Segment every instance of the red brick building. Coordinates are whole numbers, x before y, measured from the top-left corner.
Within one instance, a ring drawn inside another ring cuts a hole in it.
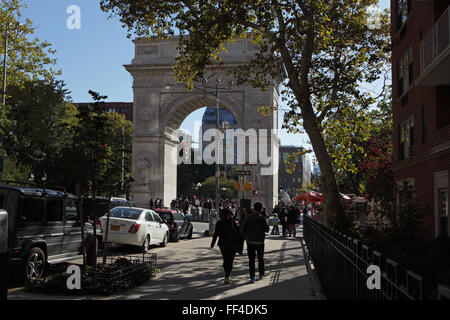
[[[105,109],[105,111],[118,113],[126,115],[125,116],[126,120],[133,122],[133,103],[131,102],[106,102],[104,103]],[[74,103],[75,106],[80,105],[84,105],[87,103]]]
[[[450,172],[450,8],[450,0],[391,0],[392,71],[393,96],[394,148],[394,180],[399,185],[405,181],[414,187],[415,197],[424,204],[428,204],[432,211],[432,216],[426,218],[425,226],[429,237],[446,236],[450,233],[450,225],[448,221],[449,208]]]

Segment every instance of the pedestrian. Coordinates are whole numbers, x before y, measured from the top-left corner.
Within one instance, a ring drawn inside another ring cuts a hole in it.
[[[247,243],[247,248],[249,263],[250,282],[253,283],[255,282],[255,259],[257,254],[258,262],[259,280],[263,278],[265,273],[264,262],[264,251],[265,233],[269,232],[269,227],[266,220],[262,215],[262,211],[263,207],[259,201],[254,204],[254,212],[248,215],[243,222],[242,230]]]
[[[271,222],[272,226],[272,230],[271,234],[274,235],[279,235],[279,226],[280,220],[277,215],[278,214],[275,214],[272,219]]]
[[[217,222],[211,244],[211,248],[213,248],[218,237],[219,238],[218,245],[220,249],[223,259],[223,266],[225,274],[225,278],[224,283],[229,285],[230,281],[230,276],[233,266],[234,260],[239,243],[238,236],[239,238],[239,229],[235,222],[232,218],[232,214],[230,210],[226,208],[220,210],[220,220]]]
[[[294,239],[296,235],[296,226],[297,220],[300,214],[298,209],[296,208],[297,207],[291,206],[288,212],[287,221],[289,236],[293,235]]]
[[[153,199],[151,198],[149,202],[150,209],[154,209],[153,208],[154,203],[153,205]]]
[[[280,210],[279,216],[281,227],[282,225],[282,236],[285,237],[286,237],[287,221],[287,211],[285,207],[283,206]]]

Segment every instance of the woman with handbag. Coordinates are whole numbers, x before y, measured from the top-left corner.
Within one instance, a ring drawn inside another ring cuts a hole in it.
[[[230,209],[225,208],[221,209],[219,214],[220,218],[215,227],[215,231],[212,240],[211,244],[211,248],[213,248],[218,237],[219,238],[218,245],[221,251],[223,259],[223,266],[225,274],[225,284],[230,284],[230,276],[233,266],[234,259],[239,245],[239,230],[237,225],[232,217],[232,213]]]

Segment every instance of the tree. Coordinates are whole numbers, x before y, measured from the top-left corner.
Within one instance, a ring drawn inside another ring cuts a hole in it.
[[[7,57],[7,88],[14,86],[19,86],[27,81],[40,79],[49,81],[61,72],[53,69],[56,59],[52,57],[56,52],[47,41],[41,41],[37,38],[31,39],[34,33],[33,22],[29,19],[22,20],[23,16],[22,11],[25,5],[21,4],[21,0],[0,0],[1,4],[0,15],[0,24],[1,34],[0,53],[2,61],[1,65],[3,65],[3,60],[5,49],[5,27],[9,26],[8,48]],[[0,129],[3,129],[7,124],[4,123],[6,116],[3,109],[1,118],[2,123]],[[16,23],[21,23],[19,27],[15,30]]]
[[[4,146],[8,156],[25,166],[30,167],[36,178],[40,180],[42,176],[46,175],[49,182],[58,185],[65,182],[65,168],[61,165],[64,163],[63,150],[68,147],[73,135],[73,126],[77,123],[76,114],[76,107],[66,101],[69,97],[63,81],[42,81],[26,80],[20,85],[10,87],[7,102],[10,107],[8,115],[10,126],[7,130],[9,134],[5,136]]]
[[[219,180],[219,192],[221,198],[228,198],[233,199],[237,197],[237,191],[233,189],[236,182],[236,180],[227,178],[222,176]],[[215,178],[216,177],[212,176],[205,179],[205,181],[201,182],[201,185],[198,189],[198,193],[200,197],[209,198],[213,198],[214,200],[215,194]]]
[[[323,122],[327,119],[338,119],[349,101],[354,105],[371,102],[358,87],[359,83],[375,81],[379,76],[388,58],[389,48],[389,28],[387,12],[381,18],[379,29],[368,28],[368,7],[378,2],[374,0],[299,0],[295,1],[269,0],[223,1],[216,0],[202,1],[186,1],[101,0],[101,9],[113,15],[119,15],[122,23],[138,36],[153,37],[167,37],[177,32],[181,35],[178,47],[180,54],[176,59],[175,78],[192,88],[193,82],[202,78],[206,67],[213,63],[220,63],[219,53],[225,43],[232,42],[237,38],[250,37],[254,43],[260,45],[260,51],[250,63],[233,70],[239,84],[246,82],[263,89],[268,87],[273,78],[280,75],[280,65],[286,76],[282,95],[290,109],[284,119],[285,126],[297,130],[302,125],[308,135],[322,172],[325,212],[327,224],[338,229],[345,229],[345,220],[332,161],[325,142]]]
[[[77,183],[81,184],[82,194],[87,195],[116,195],[125,193],[129,194],[131,181],[131,136],[132,124],[121,115],[106,112],[102,100],[108,98],[93,91],[89,91],[95,102],[78,107],[77,120],[73,129],[74,135],[68,147],[64,150],[65,166],[68,173],[65,177],[74,188]],[[121,190],[121,182],[122,150],[125,155],[125,190]],[[122,135],[124,135],[124,147],[122,143]],[[123,133],[123,125],[126,125]]]

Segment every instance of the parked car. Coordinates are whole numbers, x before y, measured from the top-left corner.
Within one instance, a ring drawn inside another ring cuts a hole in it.
[[[133,201],[122,198],[112,197],[111,200],[111,209],[115,207],[120,206],[136,207],[136,205]]]
[[[108,231],[107,242],[131,245],[140,247],[142,252],[148,252],[150,245],[157,244],[166,247],[169,240],[169,230],[167,226],[162,220],[159,215],[152,210],[143,208],[133,207],[124,207],[120,206],[112,209],[110,213],[109,227]],[[102,229],[105,236],[107,219],[107,214],[100,218]]]
[[[184,214],[180,211],[166,208],[159,208],[155,210],[167,225],[169,229],[170,234],[169,241],[179,241],[180,238],[191,239],[193,232],[193,226],[190,220],[186,218]]]
[[[78,208],[78,198],[63,191],[45,189],[36,187],[28,187],[5,184],[0,186],[0,207],[8,212],[8,245],[10,252],[10,262],[12,266],[11,270],[18,270],[28,280],[41,278],[47,266],[82,257],[81,252],[82,247],[81,230]],[[93,225],[85,222],[85,229],[86,241],[85,246],[88,253],[93,251]],[[97,239],[101,242],[101,236]]]

